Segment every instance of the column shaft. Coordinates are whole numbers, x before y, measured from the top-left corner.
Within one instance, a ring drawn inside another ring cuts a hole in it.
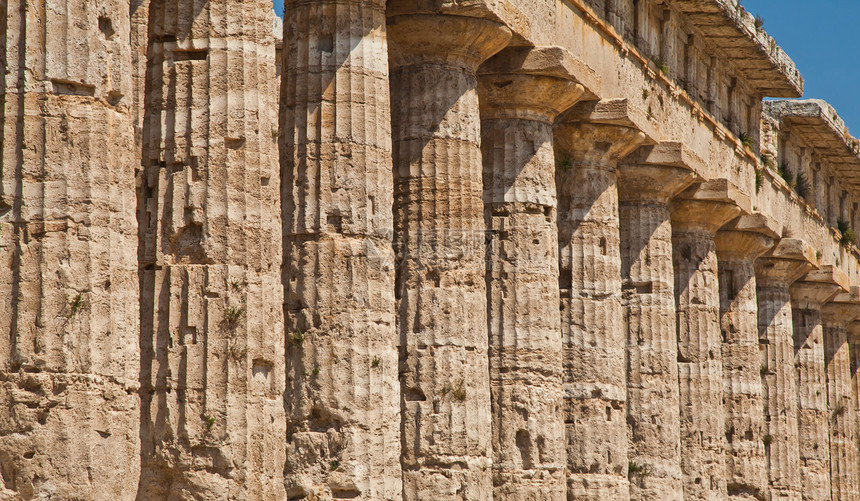
[[[725,418],[723,430],[726,438],[726,472],[727,494],[730,499],[762,498],[767,496],[767,459],[762,438],[765,434],[764,405],[758,330],[756,283],[754,262],[757,257],[773,245],[773,239],[759,232],[732,230],[717,232],[717,245],[720,288],[723,376],[723,397]]]
[[[0,127],[0,279],[0,477],[0,499],[135,499],[140,464],[138,312],[137,237],[134,197],[134,141],[131,111],[132,101],[129,5],[128,0],[8,0],[0,5],[4,18],[0,32],[4,73],[0,87]]]
[[[481,67],[479,84],[482,118],[484,209],[487,228],[487,303],[493,448],[493,500],[561,500],[565,498],[564,424],[562,412],[562,342],[560,332],[557,229],[556,224],[556,195],[552,124],[557,114],[575,103],[584,93],[584,87],[566,78],[536,74],[543,68],[531,68],[530,59],[563,65],[569,55],[553,48],[504,50]]]
[[[679,432],[676,316],[675,311],[672,230],[669,206],[669,199],[688,186],[696,177],[688,168],[668,165],[621,164],[619,182],[622,286],[623,290],[622,304],[627,336],[627,437],[629,445],[628,475],[630,480],[630,500],[683,500],[680,464],[680,437]]]
[[[402,488],[400,457],[400,415],[394,287],[393,232],[393,190],[388,55],[384,0],[288,0],[285,6],[283,72],[281,99],[284,108],[281,199],[284,215],[284,283],[287,355],[286,378],[287,447],[284,479],[288,498],[400,499]]]
[[[140,226],[142,394],[142,470],[139,496],[152,499],[274,497],[283,496],[282,478],[284,455],[284,429],[284,377],[282,295],[280,281],[281,237],[276,148],[276,107],[270,100],[275,71],[272,13],[264,0],[245,2],[214,0],[201,4],[154,0],[149,5],[146,87],[148,91],[142,134],[142,176],[138,202]]]
[[[395,198],[394,231],[398,264],[396,290],[400,332],[400,378],[401,386],[404,499],[464,499],[485,500],[492,499],[490,386],[489,381],[482,168],[476,70],[479,64],[505,46],[512,34],[496,22],[462,16],[402,15],[388,19],[391,44]]]
[[[644,134],[634,127],[625,127],[581,121],[577,109],[556,128],[556,154],[560,167],[557,176],[559,215],[560,282],[565,395],[564,404],[568,475],[568,500],[625,500],[629,498],[629,483],[627,478],[626,405],[623,320],[621,306],[620,245],[616,164],[646,139]]]

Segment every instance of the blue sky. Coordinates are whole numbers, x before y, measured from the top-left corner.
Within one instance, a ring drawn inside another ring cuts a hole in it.
[[[743,0],[742,4],[751,13],[760,15],[764,20],[764,28],[782,47],[794,61],[805,80],[804,97],[823,99],[829,102],[844,120],[855,137],[860,136],[860,0]]]
[[[783,48],[794,61],[805,79],[805,97],[824,99],[834,106],[856,137],[860,136],[860,0],[742,0],[742,4],[753,14],[759,14],[764,20],[764,28]],[[283,12],[283,0],[274,0],[275,10],[280,16]]]

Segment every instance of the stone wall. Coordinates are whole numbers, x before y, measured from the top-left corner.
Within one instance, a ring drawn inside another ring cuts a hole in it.
[[[803,82],[792,61],[735,0],[286,0],[282,25],[267,0],[0,0],[0,56],[3,62],[0,209],[0,382],[0,499],[18,499],[711,500],[855,500],[860,498],[860,350],[860,188],[860,144],[824,101],[761,101],[802,95]]]

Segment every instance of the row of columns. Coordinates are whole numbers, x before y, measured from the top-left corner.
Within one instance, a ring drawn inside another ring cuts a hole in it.
[[[647,120],[625,101],[596,101],[577,80],[570,55],[558,48],[509,47],[510,30],[469,10],[441,12],[406,1],[293,2],[286,5],[285,71],[286,139],[282,158],[286,303],[288,380],[286,486],[289,497],[331,495],[336,498],[403,499],[645,499],[849,499],[857,496],[856,396],[847,326],[860,314],[860,301],[834,267],[817,268],[817,260],[803,241],[780,237],[777,223],[751,210],[750,198],[724,179],[704,182],[694,174],[700,161],[681,144],[655,143]],[[308,377],[309,367],[325,376],[326,385]]]

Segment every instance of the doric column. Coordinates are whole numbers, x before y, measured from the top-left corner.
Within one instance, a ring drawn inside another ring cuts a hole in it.
[[[703,168],[703,162],[681,143],[661,143],[652,147],[642,147],[619,166],[622,303],[627,339],[627,436],[629,444],[629,458],[630,500],[682,500],[678,401],[677,345],[672,250],[672,232],[669,208],[670,199],[685,189],[697,178],[695,170]]]
[[[714,237],[719,228],[743,212],[749,212],[751,207],[749,196],[741,192],[727,180],[718,179],[692,186],[677,196],[671,205],[673,258],[677,317],[679,393],[681,456],[684,496],[691,499],[722,499],[726,498],[724,420],[722,387],[723,383],[720,319],[720,298],[716,251]]]
[[[747,500],[751,497],[767,498],[767,459],[761,437],[765,435],[764,405],[759,344],[755,266],[755,259],[771,248],[779,237],[779,225],[775,220],[761,213],[738,217],[717,233],[715,241],[718,260],[722,341],[724,431],[726,439],[726,478],[729,499]]]
[[[856,412],[852,392],[850,346],[848,338],[848,326],[860,316],[860,287],[851,287],[849,292],[839,293],[833,300],[822,307],[822,318],[824,326],[824,345],[827,380],[827,396],[830,425],[830,462],[831,500],[836,501],[860,500],[860,486],[858,482],[858,455],[856,440]]]
[[[830,474],[829,421],[827,406],[827,395],[823,329],[820,309],[839,292],[848,290],[848,277],[837,267],[828,265],[807,274],[792,285],[791,290],[794,336],[794,351],[797,385],[801,492],[805,501],[820,501],[829,500],[831,495]]]
[[[485,19],[455,15],[411,14],[402,1],[389,4],[389,23],[394,152],[394,237],[398,263],[396,292],[400,331],[400,380],[401,384],[403,499],[492,499],[490,390],[488,361],[487,306],[485,279],[485,241],[479,113],[476,70],[481,63],[504,47],[512,36],[508,29],[499,23]]]
[[[285,481],[288,498],[400,499],[402,488],[400,462],[400,404],[394,288],[392,144],[390,134],[389,75],[385,0],[289,0],[285,2],[282,96],[284,112],[282,157],[282,205],[284,213],[284,274],[287,357],[287,441]]]
[[[568,52],[559,48],[508,48],[492,58],[479,69],[483,165],[484,211],[487,228],[487,285],[490,381],[492,416],[494,500],[560,500],[565,498],[565,465],[564,422],[560,403],[562,399],[562,347],[559,310],[558,247],[556,223],[556,193],[552,125],[557,115],[574,104],[587,92],[572,76],[583,70]]]
[[[266,0],[211,0],[201,3],[152,0],[149,5],[147,96],[143,132],[143,170],[139,195],[141,293],[142,474],[139,496],[148,499],[165,499],[177,495],[202,499],[283,497],[284,441],[271,438],[284,436],[284,340],[280,268],[282,263],[275,105],[271,100],[275,76],[273,14]]]
[[[851,387],[851,399],[854,416],[853,430],[854,438],[854,447],[858,457],[858,461],[856,467],[860,477],[860,321],[856,320],[848,325],[848,332],[850,363]],[[858,486],[860,486],[860,479],[858,479]]]
[[[139,300],[134,168],[137,163],[133,135],[129,0],[5,0],[0,3],[0,47],[3,71],[0,87],[0,299],[0,499],[135,499],[140,463],[139,346]]]
[[[629,496],[627,473],[625,346],[621,300],[619,223],[616,167],[619,160],[646,141],[647,120],[625,100],[581,103],[568,112],[556,127],[555,136],[559,206],[558,220],[560,260],[559,278],[561,299],[564,372],[564,406],[568,475],[568,499],[591,500],[626,500]]]
[[[768,460],[769,492],[771,500],[797,501],[801,500],[797,411],[797,383],[794,370],[794,362],[792,314],[789,286],[802,276],[817,263],[814,250],[802,240],[783,238],[767,253],[755,262],[759,341],[763,355],[760,368],[765,405],[765,435],[756,438],[762,440]]]

